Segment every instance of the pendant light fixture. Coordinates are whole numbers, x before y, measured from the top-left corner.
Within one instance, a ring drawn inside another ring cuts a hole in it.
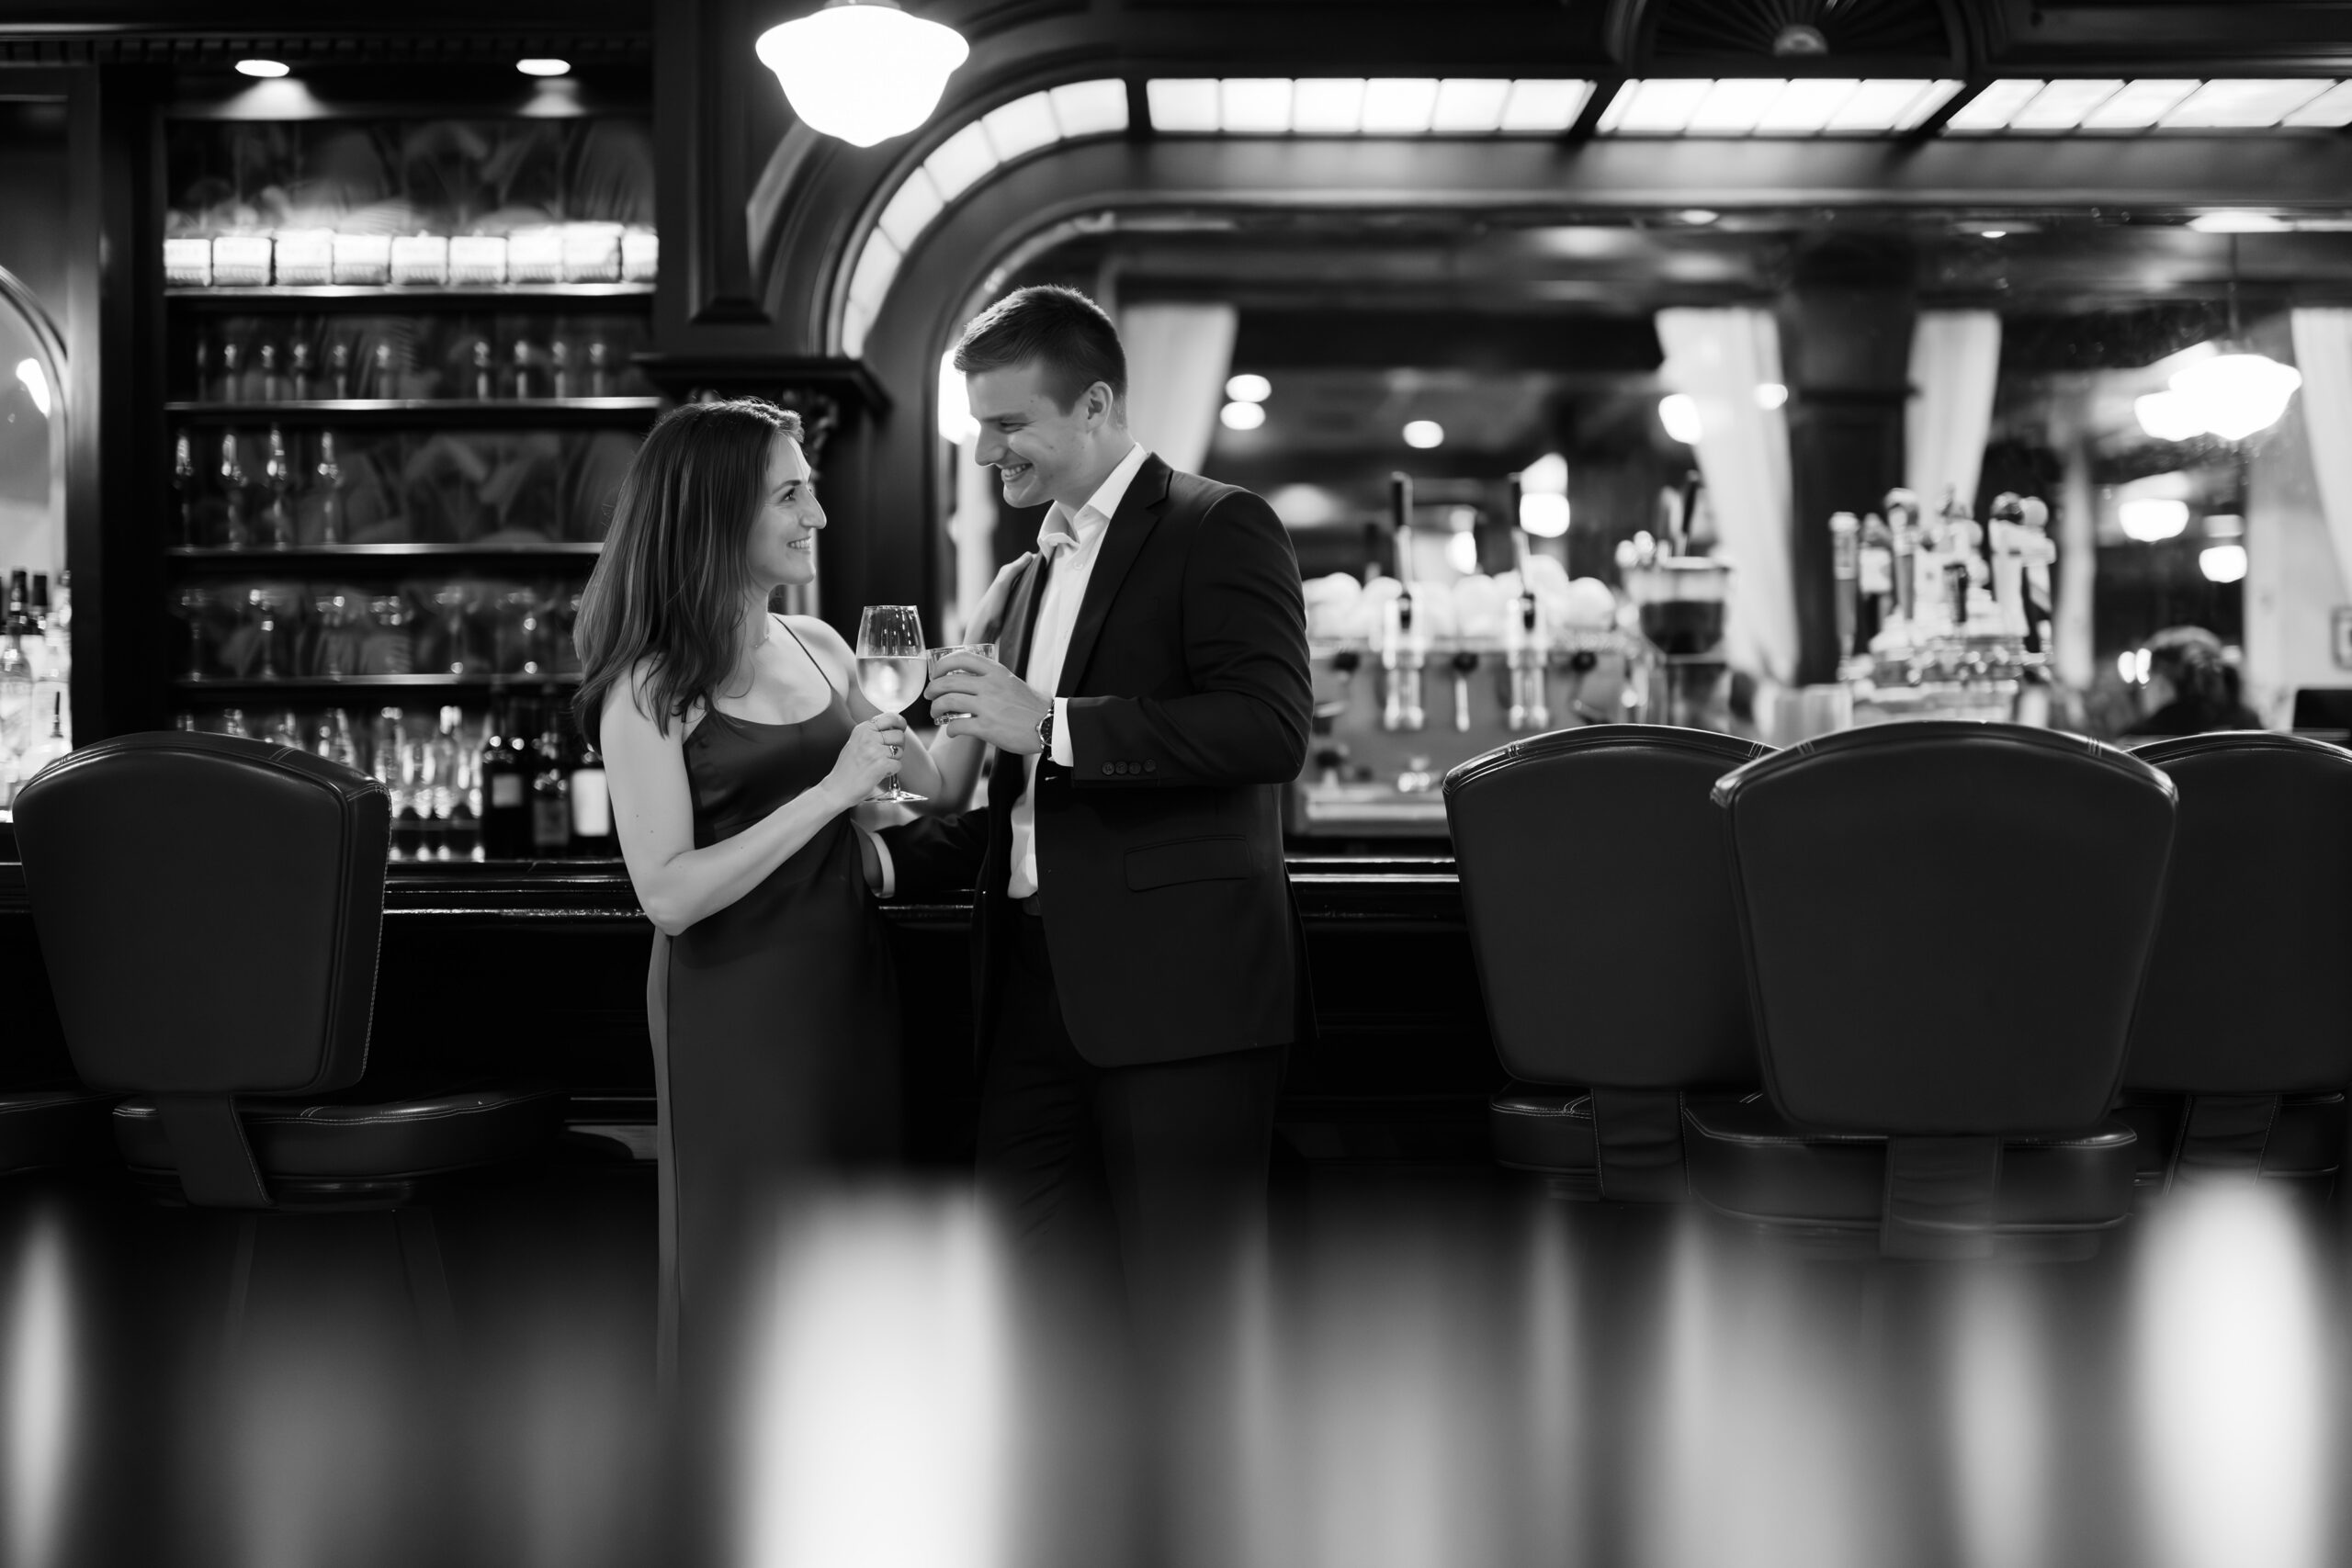
[[[755,42],[756,56],[775,74],[794,112],[815,130],[865,148],[919,129],[935,109],[951,73],[967,60],[969,49],[962,36],[950,28],[908,15],[894,0],[829,0],[820,11],[766,30]]]
[[[2228,290],[2229,333],[2219,354],[2194,363],[2170,378],[2170,389],[2183,401],[2187,412],[2204,429],[2228,441],[2241,441],[2277,423],[2302,379],[2300,372],[2243,344],[2237,309],[2238,237],[2231,233]]]

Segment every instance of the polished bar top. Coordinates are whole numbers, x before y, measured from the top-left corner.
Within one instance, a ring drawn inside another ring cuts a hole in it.
[[[394,863],[387,868],[386,915],[401,920],[464,922],[638,923],[644,918],[620,860],[551,859],[538,861]],[[1444,853],[1338,854],[1293,852],[1287,864],[1302,918],[1310,926],[1373,924],[1400,929],[1460,929],[1463,919],[1455,863]],[[894,924],[911,927],[959,926],[969,919],[969,899],[886,902],[882,912]],[[13,841],[0,840],[0,913],[24,913],[29,908],[21,867],[15,857]]]

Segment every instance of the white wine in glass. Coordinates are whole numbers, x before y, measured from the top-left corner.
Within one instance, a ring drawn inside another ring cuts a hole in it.
[[[919,696],[927,683],[928,659],[916,607],[908,605],[875,605],[863,610],[856,648],[860,684],[875,708],[900,713]],[[896,773],[883,780],[876,792],[865,798],[870,801],[914,802],[927,797],[902,789]]]

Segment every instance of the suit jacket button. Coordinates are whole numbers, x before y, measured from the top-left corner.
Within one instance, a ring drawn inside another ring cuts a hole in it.
[[[1107,761],[1102,764],[1102,773],[1105,775],[1109,775],[1114,773],[1114,764]]]

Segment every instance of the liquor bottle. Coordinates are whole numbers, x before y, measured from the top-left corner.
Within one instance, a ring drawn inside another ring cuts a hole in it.
[[[251,739],[243,710],[235,707],[222,709],[220,733],[228,736],[243,739]]]
[[[590,367],[590,396],[600,398],[611,396],[610,354],[607,344],[601,340],[591,341],[587,350]]]
[[[34,714],[62,715],[62,733],[69,750],[72,741],[71,702],[72,660],[70,629],[70,592],[62,572],[53,591],[45,573],[32,576],[30,609],[38,629],[35,643],[27,649],[28,661],[34,666]]]
[[[1894,612],[1894,567],[1892,536],[1883,519],[1875,511],[1863,518],[1858,564],[1858,584],[1864,610],[1859,636],[1866,648]]]
[[[37,703],[34,715],[34,739],[19,769],[21,778],[28,781],[48,764],[71,752],[70,730],[65,693],[51,689],[45,703]]]
[[[458,853],[452,840],[460,791],[459,770],[463,741],[461,707],[447,704],[439,709],[437,729],[427,749],[429,759],[429,791],[426,847],[428,858],[447,859]],[[468,812],[463,858],[469,859],[477,834],[470,811]]]
[[[570,353],[567,342],[559,338],[551,343],[548,352],[550,381],[549,395],[560,401],[573,396],[570,366]]]
[[[399,398],[401,390],[395,372],[394,349],[390,341],[379,341],[375,347],[372,357],[372,378],[369,394],[378,399],[389,400]]]
[[[238,437],[233,431],[223,433],[220,450],[219,473],[226,503],[226,516],[221,544],[230,548],[244,548],[251,545],[252,539],[246,513],[246,476],[243,468]]]
[[[329,383],[329,396],[335,400],[347,400],[352,395],[351,373],[352,345],[348,341],[337,341],[330,345],[328,352]]]
[[[448,751],[448,807],[445,835],[445,852],[447,859],[471,862],[483,859],[481,823],[483,804],[480,781],[481,750],[468,741],[461,711],[453,705],[443,709],[443,732]]]
[[[618,852],[605,770],[600,756],[575,721],[569,726],[571,740],[569,784],[571,822],[571,852],[582,856],[609,856]]]
[[[196,342],[194,352],[194,375],[192,397],[194,400],[204,401],[212,399],[216,389],[213,378],[212,359],[212,345],[208,335],[199,334]]]
[[[472,361],[474,371],[472,389],[474,400],[484,402],[494,400],[496,395],[492,344],[486,339],[476,339],[472,348]]]
[[[193,438],[189,432],[183,430],[175,435],[172,476],[172,488],[175,497],[178,520],[178,543],[185,547],[194,547],[199,542],[197,536],[195,503],[195,483],[197,471]]]
[[[262,402],[276,403],[285,400],[285,385],[279,370],[279,352],[276,344],[265,343],[259,348],[257,356]]]
[[[530,850],[530,770],[522,748],[523,737],[518,703],[495,693],[481,753],[480,773],[481,840],[487,859],[525,859]]]
[[[222,343],[220,357],[221,375],[219,401],[226,403],[244,402],[243,348],[235,340]]]
[[[19,569],[10,573],[6,608],[0,611],[0,791],[13,795],[23,759],[34,742],[34,682],[32,666],[25,648],[25,630],[29,627],[27,573]]]
[[[568,756],[562,730],[561,704],[550,702],[545,705],[536,753],[531,796],[531,838],[533,853],[542,855],[560,855],[568,850],[571,830],[569,793]]]
[[[311,400],[315,395],[311,348],[308,341],[298,341],[291,345],[289,353],[289,390],[291,398],[297,400]]]
[[[513,368],[512,375],[513,397],[517,400],[530,399],[537,394],[531,367],[534,355],[531,344],[525,339],[518,337],[514,345],[512,356]]]
[[[314,739],[312,750],[319,755],[355,771],[360,771],[358,749],[347,709],[338,707],[330,711],[322,720]]]
[[[293,485],[292,464],[282,427],[272,425],[267,428],[265,482],[271,498],[264,517],[264,533],[270,548],[289,548],[297,542],[289,497]]]
[[[342,472],[338,458],[334,434],[331,430],[320,433],[321,454],[315,471],[321,494],[319,545],[339,546],[345,543],[345,529],[341,490]]]

